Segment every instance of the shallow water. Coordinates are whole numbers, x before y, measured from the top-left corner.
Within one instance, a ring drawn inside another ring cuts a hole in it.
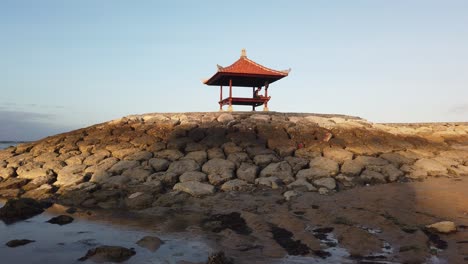
[[[10,142],[8,143],[0,142],[0,150],[5,149],[11,146],[15,146],[18,144],[16,143],[10,143]]]
[[[1,263],[94,263],[90,261],[80,262],[76,260],[85,255],[88,250],[99,245],[108,245],[121,246],[135,249],[136,254],[125,263],[176,263],[182,260],[197,262],[204,262],[213,251],[202,238],[180,233],[173,235],[161,234],[150,230],[146,231],[141,229],[94,222],[76,218],[71,224],[60,226],[45,222],[56,215],[46,212],[27,220],[8,225],[0,221],[0,249]],[[148,235],[157,236],[165,242],[156,252],[152,252],[145,248],[140,247],[135,243],[143,237]],[[15,248],[9,248],[4,244],[13,239],[26,239],[35,240],[35,242]]]

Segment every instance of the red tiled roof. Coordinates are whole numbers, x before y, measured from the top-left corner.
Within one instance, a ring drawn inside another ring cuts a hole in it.
[[[261,65],[247,58],[245,50],[242,50],[241,57],[231,65],[227,67],[218,66],[218,71],[209,79],[202,82],[208,85],[228,85],[232,82],[232,86],[257,87],[263,86],[267,83],[272,83],[287,76],[288,76],[290,70],[280,71],[271,69]]]
[[[243,56],[231,65],[227,67],[218,66],[218,72],[231,73],[249,74],[262,75],[270,75],[287,76],[290,71],[279,71],[268,68],[257,63],[249,59],[245,56]]]

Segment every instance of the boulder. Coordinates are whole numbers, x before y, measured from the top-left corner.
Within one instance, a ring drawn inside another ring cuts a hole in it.
[[[291,166],[294,174],[298,174],[296,173],[301,170],[306,168],[308,166],[309,160],[307,159],[296,157],[285,157],[284,160],[288,162]]]
[[[224,191],[238,191],[243,189],[244,188],[249,185],[247,182],[239,179],[233,179],[235,180],[230,180],[226,182],[222,185],[220,189]]]
[[[444,234],[446,234],[453,233],[457,231],[457,228],[454,222],[448,221],[442,221],[429,225],[426,226],[429,230]]]
[[[11,167],[6,167],[8,168],[0,168],[0,177],[5,178],[3,179],[7,179],[16,175],[15,169]]]
[[[416,160],[408,157],[406,157],[398,153],[385,153],[380,155],[380,158],[382,158],[388,161],[398,167],[399,167],[405,164],[412,164]]]
[[[108,188],[124,188],[130,180],[131,179],[127,176],[119,175],[115,176],[110,177],[102,183],[103,187]]]
[[[205,163],[202,168],[202,171],[208,174],[208,175],[213,174],[232,174],[235,169],[235,165],[232,161],[221,159],[215,158],[217,159],[212,159]]]
[[[165,159],[170,161],[174,161],[179,159],[183,157],[184,156],[183,153],[178,150],[174,149],[169,149],[160,151],[154,153],[154,157],[156,158]]]
[[[130,160],[143,161],[151,159],[153,155],[151,152],[147,151],[139,151],[137,152],[125,157],[125,160]]]
[[[233,153],[242,152],[243,150],[242,148],[238,146],[233,142],[228,142],[224,144],[223,143],[222,148],[225,154],[229,156],[229,155]]]
[[[285,197],[286,201],[290,201],[293,197],[295,197],[299,196],[300,193],[294,190],[288,190],[290,191],[286,191],[283,195]]]
[[[265,146],[260,146],[256,145],[254,146],[248,147],[245,149],[248,154],[250,157],[254,157],[260,155],[267,155],[272,154],[270,155],[275,155],[275,153],[273,150],[263,147]]]
[[[235,163],[237,168],[242,164],[240,163],[247,162],[252,162],[249,157],[247,153],[243,152],[235,152],[237,153],[232,153],[228,155],[227,160],[229,160]]]
[[[227,123],[234,120],[234,118],[232,114],[226,113],[222,113],[224,114],[219,115],[217,119],[218,122],[223,123]]]
[[[92,166],[86,169],[86,172],[93,172],[97,170],[100,170],[107,171],[118,162],[120,160],[114,157],[109,157],[111,158],[107,158],[99,162],[96,166]]]
[[[101,183],[107,181],[107,179],[111,177],[112,175],[106,171],[102,170],[96,170],[92,175],[90,179],[90,182]]]
[[[121,174],[123,171],[134,168],[140,165],[141,164],[137,161],[131,160],[123,160],[118,162],[109,169],[108,172],[115,174]]]
[[[201,197],[207,195],[213,194],[215,192],[215,188],[214,186],[210,184],[193,181],[187,181],[189,182],[184,182],[175,184],[173,188],[175,190],[185,192],[195,197]]]
[[[54,217],[47,221],[48,223],[60,225],[65,225],[70,223],[74,221],[73,217],[66,215],[61,215]]]
[[[214,159],[225,159],[225,155],[222,149],[218,148],[209,148],[207,152],[208,158],[209,160]]]
[[[262,168],[267,166],[269,164],[275,162],[279,162],[279,161],[278,157],[274,154],[259,154],[261,155],[256,155],[253,159],[254,163]]]
[[[196,161],[200,166],[204,164],[208,159],[208,155],[207,155],[206,151],[202,150],[198,151],[194,151],[189,153],[184,157],[180,159],[188,159]]]
[[[320,187],[324,187],[330,190],[334,190],[336,187],[336,183],[335,179],[334,179],[330,177],[325,177],[327,178],[323,178],[315,180],[313,182],[314,185]]]
[[[172,187],[175,183],[177,183],[179,177],[177,174],[170,172],[158,172],[160,173],[155,173],[151,175],[147,178],[146,183],[150,183],[154,181],[160,181],[163,185]]]
[[[389,165],[382,166],[381,171],[382,174],[386,176],[387,180],[390,182],[394,182],[404,175],[404,173],[400,170],[393,164],[387,164]]]
[[[188,142],[185,148],[185,152],[190,153],[188,152],[202,151],[206,151],[207,147],[207,146],[197,142]]]
[[[85,178],[85,175],[84,170],[85,170],[87,166],[85,165],[72,165],[74,166],[69,166],[65,167],[60,171],[58,173],[56,182],[54,182],[54,185],[59,186],[68,186],[77,184],[83,182]]]
[[[364,183],[365,184],[385,183],[386,183],[386,177],[382,174],[378,172],[371,170],[367,169],[363,171],[360,176],[360,181]]]
[[[160,239],[158,237],[152,236],[146,236],[136,242],[136,244],[153,252],[157,251],[164,242]]]
[[[264,177],[258,178],[255,180],[255,184],[260,185],[267,186],[273,189],[278,189],[284,183],[278,178],[273,176],[271,177]]]
[[[205,173],[197,171],[189,171],[191,172],[186,172],[182,174],[179,178],[180,183],[181,182],[194,181],[203,182],[207,180],[207,176]]]
[[[418,170],[427,174],[427,176],[442,176],[447,175],[447,169],[443,164],[438,161],[437,161],[433,159],[424,158],[417,160],[413,165],[413,169],[417,171],[419,171]]]
[[[189,159],[183,159],[181,160],[175,161],[171,163],[167,171],[173,173],[177,175],[181,175],[185,172],[192,171],[198,171],[200,170],[200,166],[196,161]]]
[[[91,260],[94,262],[116,262],[118,263],[123,262],[129,259],[136,254],[135,250],[122,247],[118,246],[100,246],[93,249],[88,250],[87,254],[79,259],[77,260],[82,261]]]
[[[40,186],[44,184],[49,184],[53,183],[56,179],[56,176],[52,174],[49,174],[49,175],[37,177],[37,178],[31,180],[28,184],[28,186],[30,186],[34,188],[38,186]],[[25,185],[24,189],[31,189],[26,186]]]
[[[264,168],[260,173],[260,177],[268,177],[272,176],[280,178],[283,182],[287,184],[293,182],[294,180],[292,169],[288,162],[287,161],[284,161],[276,163],[271,163]]]
[[[0,190],[7,189],[17,189],[22,187],[27,184],[30,180],[26,179],[14,178],[7,178],[7,179],[1,182],[0,183]]]
[[[262,122],[267,122],[271,120],[271,117],[269,115],[261,114],[254,114],[250,116],[250,120],[251,119],[255,122],[261,121]]]
[[[191,138],[185,137],[185,135],[186,131],[182,129],[178,130],[174,130],[173,132],[174,136],[179,132],[181,133],[183,137],[177,138],[171,138],[167,143],[167,148],[170,149],[184,150],[189,143],[193,142]]]
[[[333,160],[322,157],[318,157],[313,159],[312,159],[309,164],[310,168],[316,170],[317,172],[320,171],[324,173],[325,175],[329,176],[333,176],[338,174],[339,170],[339,166],[337,162]]]
[[[335,176],[335,180],[342,184],[345,187],[353,187],[355,186],[354,181],[354,177],[347,176],[343,174],[338,174],[340,175]]]
[[[388,164],[389,162],[386,160],[382,158],[378,158],[369,156],[359,156],[355,158],[354,161],[360,163],[364,166],[383,166]]]
[[[329,177],[332,176],[329,171],[321,169],[322,168],[308,168],[310,169],[305,169],[301,170],[296,174],[296,178],[299,179],[303,179],[312,180],[325,177]]]
[[[135,192],[137,193],[133,193],[126,198],[124,202],[125,202],[126,207],[130,209],[143,209],[151,206],[153,202],[154,197],[151,194],[142,192]]]
[[[37,200],[45,200],[51,198],[53,195],[54,189],[55,191],[54,187],[48,184],[43,184],[36,188],[29,190],[21,196],[24,198],[31,198]]]
[[[89,156],[84,159],[83,164],[88,165],[95,165],[107,158],[111,155],[109,151],[105,150],[100,150]]]
[[[122,176],[126,176],[130,178],[132,182],[138,182],[140,183],[145,182],[146,178],[152,174],[152,171],[146,169],[142,167],[136,167],[131,169],[125,170],[122,174]]]
[[[353,153],[347,150],[337,147],[327,147],[323,149],[323,155],[324,157],[335,161],[339,163],[339,164],[343,164],[344,162],[348,160],[352,160],[353,156]]]
[[[225,172],[227,173],[217,174],[210,174],[208,175],[208,179],[210,183],[216,186],[218,186],[229,180],[233,178],[233,173],[231,172]]]
[[[298,179],[295,181],[287,185],[288,188],[291,189],[297,189],[305,191],[317,191],[317,188],[315,187],[305,179],[301,178],[303,179]]]
[[[249,183],[254,183],[257,177],[259,169],[256,165],[248,163],[241,163],[240,167],[238,168],[236,173],[238,178],[245,181]]]
[[[117,158],[121,160],[128,156],[129,156],[139,151],[137,148],[125,148],[123,149],[119,149],[110,151],[112,152],[112,156]]]
[[[297,157],[307,159],[312,159],[317,157],[321,157],[322,155],[321,151],[314,147],[310,148],[300,148],[295,151],[295,157]]]
[[[16,247],[22,246],[30,243],[35,242],[35,240],[23,239],[14,239],[16,240],[11,240],[6,243],[5,245],[9,247],[15,248]]]
[[[30,169],[31,170],[21,170],[22,167],[19,167],[16,171],[17,175],[18,178],[33,179],[43,176],[47,176],[51,174],[53,173],[49,170],[42,168],[39,167]]]
[[[14,199],[8,200],[4,206],[0,210],[0,219],[6,223],[12,223],[16,221],[23,220],[30,218],[38,214],[40,214],[44,211],[43,207],[40,203],[35,200],[28,198],[22,198],[18,199]]]
[[[364,168],[364,166],[361,162],[354,160],[346,160],[341,167],[341,173],[345,175],[352,176],[356,176],[360,174]]]
[[[159,158],[153,158],[149,160],[149,164],[155,171],[156,172],[166,171],[168,168],[170,164],[170,163],[168,160]]]

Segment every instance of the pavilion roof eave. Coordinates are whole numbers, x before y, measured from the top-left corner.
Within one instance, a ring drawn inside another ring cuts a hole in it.
[[[224,72],[216,72],[212,77],[202,83],[213,86],[218,85],[228,85],[229,81],[227,80],[232,79],[233,81],[233,86],[249,87],[258,86],[261,84],[261,86],[264,86],[264,82],[268,81],[269,85],[270,84],[287,76],[289,74],[285,73],[284,75],[271,74],[273,75],[258,74],[234,73]],[[246,84],[250,82],[252,84]]]

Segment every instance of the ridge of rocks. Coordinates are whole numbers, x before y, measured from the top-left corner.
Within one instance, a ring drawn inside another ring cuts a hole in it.
[[[52,199],[68,205],[90,207],[143,209],[158,203],[158,199],[165,193],[179,191],[199,197],[221,191],[241,191],[259,188],[281,188],[285,190],[312,191],[328,194],[345,189],[368,184],[382,184],[400,181],[424,180],[429,177],[468,177],[468,123],[398,124],[375,124],[360,118],[342,115],[327,115],[296,113],[219,112],[215,113],[173,113],[134,115],[43,139],[36,142],[23,144],[0,151],[0,198],[32,198],[40,200]]]

